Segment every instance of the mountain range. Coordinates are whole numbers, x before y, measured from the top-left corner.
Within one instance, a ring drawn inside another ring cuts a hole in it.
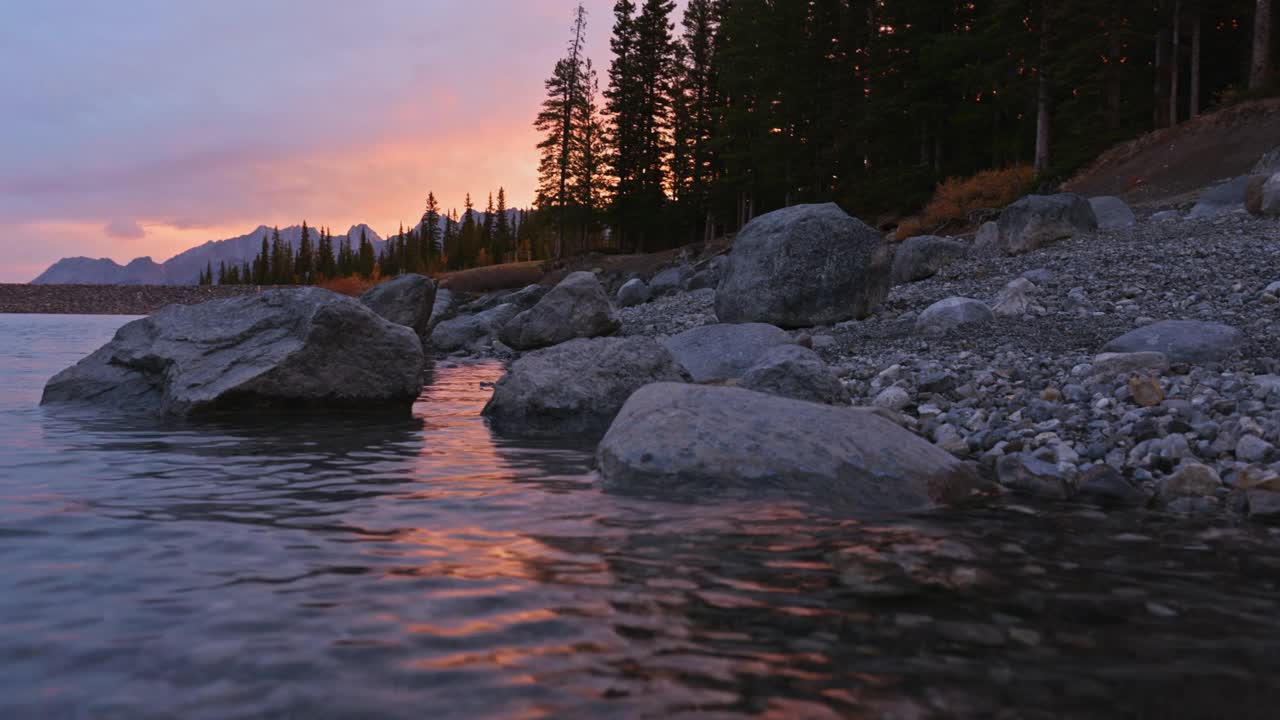
[[[229,265],[251,262],[260,253],[263,236],[270,237],[272,229],[264,225],[245,235],[229,239],[210,241],[185,251],[159,264],[149,257],[137,258],[123,266],[110,259],[96,259],[85,257],[64,258],[55,263],[34,280],[32,284],[152,285],[192,285],[197,283],[200,275],[207,267],[217,268],[223,261]],[[381,252],[386,242],[366,224],[353,225],[346,235],[351,239],[353,247],[357,246],[361,231],[365,231],[376,252]],[[301,237],[301,226],[291,226],[280,230],[281,238],[296,251]],[[311,228],[313,243],[319,239],[316,230]],[[341,236],[334,236],[335,253]]]
[[[149,257],[137,258],[123,266],[108,258],[73,257],[60,259],[33,280],[31,284],[144,285],[196,285],[200,275],[207,267],[216,270],[223,261],[229,266],[251,262],[260,253],[263,236],[270,238],[272,229],[263,225],[245,235],[229,239],[210,241],[185,251],[159,264]],[[361,230],[365,231],[376,253],[381,253],[387,242],[364,223],[351,227],[347,234],[353,248],[357,248]],[[301,236],[301,226],[289,226],[280,230],[281,238],[296,252]],[[509,221],[514,229],[518,224],[519,210],[507,209]],[[472,210],[477,222],[483,222],[484,212]],[[333,237],[335,255],[342,236]],[[311,228],[313,243],[318,241],[317,229]],[[413,229],[421,231],[422,222]],[[440,221],[441,229],[446,219],[442,217]]]

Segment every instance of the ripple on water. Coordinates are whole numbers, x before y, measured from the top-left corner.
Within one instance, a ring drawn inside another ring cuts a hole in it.
[[[727,716],[812,717],[1141,716],[1265,716],[1278,696],[1280,557],[1271,534],[1261,528],[1209,528],[1149,515],[1112,515],[1024,504],[888,519],[834,517],[812,508],[739,501],[690,505],[605,496],[592,484],[590,447],[495,437],[478,415],[501,368],[490,363],[437,369],[410,419],[394,423],[349,417],[149,426],[101,416],[51,416],[34,408],[44,379],[108,338],[122,319],[0,318],[0,549],[0,714],[6,717],[630,717]]]

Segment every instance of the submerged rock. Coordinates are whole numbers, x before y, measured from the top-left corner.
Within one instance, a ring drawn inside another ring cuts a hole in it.
[[[788,329],[833,324],[853,318],[863,318],[882,302],[888,292],[891,255],[884,245],[882,235],[832,204],[801,205],[765,214],[751,221],[737,236],[716,294],[716,313],[722,323],[764,322]]]
[[[420,340],[411,328],[384,319],[355,299],[316,288],[270,290],[260,294],[190,306],[169,306],[152,316],[124,325],[110,342],[74,366],[56,375],[45,387],[42,404],[84,403],[123,411],[182,416],[238,411],[310,409],[314,408],[407,411],[421,390],[424,358]]]
[[[596,337],[611,334],[620,328],[621,322],[612,306],[604,288],[594,274],[589,272],[573,272],[566,277],[533,306],[511,319],[499,333],[501,340],[512,348],[523,350],[552,346],[575,338]]]
[[[694,328],[668,338],[663,343],[679,364],[689,372],[696,383],[721,382],[739,378],[755,365],[773,346],[794,344],[791,336],[776,326],[760,323],[742,324],[715,324]]]
[[[811,350],[797,345],[777,345],[767,350],[754,366],[743,375],[738,384],[743,388],[794,399],[827,404],[849,406],[850,400],[848,392],[819,356]]]
[[[649,337],[578,339],[526,354],[514,362],[507,373],[497,384],[484,413],[501,431],[523,433],[602,433],[632,393],[644,385],[662,381],[687,382],[689,377],[661,344]]]
[[[870,412],[788,399],[736,388],[660,383],[641,388],[627,401],[597,450],[602,486],[610,492],[676,496],[777,496],[864,511],[905,511],[929,507],[937,503],[963,500],[979,483],[974,471],[942,450]]]
[[[394,323],[410,327],[424,340],[428,337],[437,292],[435,283],[428,277],[418,274],[411,273],[398,276],[391,280],[377,285],[361,295],[359,300],[380,316]]]

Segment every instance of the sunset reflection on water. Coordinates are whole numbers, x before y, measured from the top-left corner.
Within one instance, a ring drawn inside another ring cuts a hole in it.
[[[97,415],[58,417],[35,408],[43,379],[96,345],[113,329],[101,320],[10,320],[23,343],[0,343],[0,429],[0,449],[0,717],[671,717],[975,717],[1052,707],[1074,717],[1169,716],[1169,697],[1189,709],[1200,699],[1225,712],[1277,694],[1275,600],[1280,558],[1264,528],[1202,530],[1152,513],[1134,517],[1077,509],[1002,505],[898,517],[849,517],[806,505],[738,499],[691,503],[608,495],[594,483],[592,447],[574,438],[531,440],[492,433],[479,414],[503,368],[495,364],[438,365],[412,417],[393,421],[334,417],[159,425]]]

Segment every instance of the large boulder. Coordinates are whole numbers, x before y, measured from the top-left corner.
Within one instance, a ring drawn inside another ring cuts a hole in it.
[[[927,308],[918,317],[916,323],[917,332],[927,335],[943,335],[958,329],[976,326],[992,322],[995,318],[991,309],[983,302],[969,298],[952,297],[937,302]]]
[[[1131,208],[1122,199],[1112,196],[1090,198],[1089,203],[1097,219],[1099,229],[1105,230],[1126,228],[1135,226],[1137,222],[1136,217]]]
[[[619,307],[630,307],[648,302],[652,296],[646,283],[641,278],[632,278],[622,285],[619,289],[616,298]]]
[[[83,403],[122,411],[178,416],[204,415],[224,412],[329,408],[407,412],[421,390],[424,359],[420,338],[409,327],[386,320],[355,299],[316,288],[277,290],[191,306],[171,305],[149,317],[124,325],[110,342],[74,366],[54,376],[45,387],[42,404]]]
[[[659,383],[642,387],[625,404],[596,451],[602,486],[612,492],[652,495],[740,497],[779,496],[789,500],[807,500],[831,507],[862,511],[909,511],[966,498],[978,482],[974,472],[949,454],[870,411],[829,406],[763,394],[739,388]]]
[[[896,253],[892,268],[893,284],[903,284],[926,279],[934,275],[945,266],[965,256],[968,251],[967,245],[955,240],[934,236],[916,236],[908,239],[901,244]]]
[[[1098,229],[1098,221],[1090,204],[1083,196],[1069,193],[1052,195],[1031,195],[1022,198],[1003,210],[997,222],[999,233],[999,247],[1005,254],[1014,255],[1030,252],[1056,241],[1072,237],[1079,233],[1088,232]]]
[[[453,311],[455,303],[455,299],[452,291],[446,288],[438,288],[436,292],[431,314],[428,325],[428,336],[433,329],[439,324],[446,319],[449,314]]]
[[[779,396],[831,405],[850,405],[850,396],[847,390],[819,356],[811,350],[797,345],[777,345],[767,350],[754,366],[747,371],[738,382],[738,387]]]
[[[1244,210],[1245,197],[1250,180],[1249,174],[1221,182],[1203,191],[1187,217],[1191,219],[1201,219]]]
[[[435,283],[428,277],[418,274],[404,274],[374,287],[362,294],[359,300],[380,316],[394,323],[410,327],[424,340],[429,336],[430,324],[437,292]]]
[[[791,336],[776,326],[760,323],[739,324],[716,324],[697,327],[667,338],[663,343],[678,363],[688,371],[695,382],[721,382],[739,378],[755,365],[771,347],[793,343]]]
[[[721,322],[732,323],[762,322],[788,328],[833,324],[853,318],[863,318],[882,302],[888,291],[891,256],[880,233],[847,214],[833,203],[817,205],[801,205],[765,214],[753,220],[738,234],[717,290],[715,308]]]
[[[594,337],[612,334],[622,326],[604,288],[592,272],[579,271],[567,276],[531,308],[517,315],[500,332],[501,340],[512,348],[523,350],[552,346],[575,338]]]
[[[1244,343],[1244,336],[1238,329],[1218,323],[1184,320],[1167,320],[1138,328],[1107,343],[1102,350],[1106,353],[1161,353],[1171,362],[1201,363],[1220,361],[1241,348]]]
[[[492,342],[500,330],[520,311],[515,304],[502,304],[479,313],[459,316],[441,322],[434,327],[429,338],[429,345],[437,351],[450,352],[476,348]]]
[[[1250,214],[1267,217],[1275,217],[1280,216],[1280,172],[1270,176],[1255,176],[1251,178],[1246,193],[1245,205]]]
[[[500,431],[520,434],[602,433],[632,393],[647,384],[664,381],[687,382],[689,377],[661,344],[650,337],[577,339],[526,354],[514,362],[507,373],[497,384],[484,413]]]

